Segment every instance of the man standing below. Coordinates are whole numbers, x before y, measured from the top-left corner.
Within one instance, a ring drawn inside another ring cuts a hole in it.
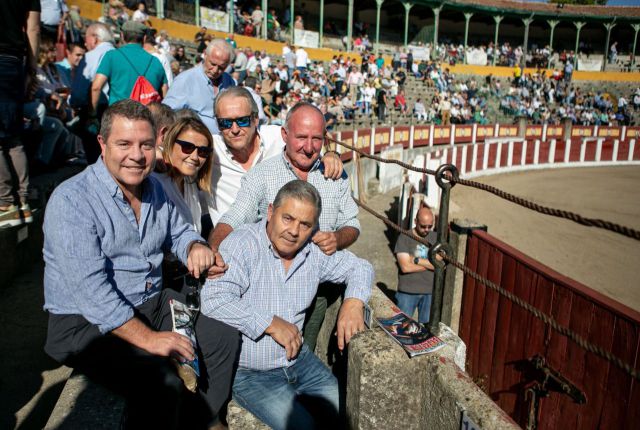
[[[109,106],[120,100],[129,98],[138,77],[144,76],[157,92],[163,96],[167,93],[167,77],[159,60],[146,52],[143,48],[147,27],[140,23],[128,20],[122,27],[122,35],[125,45],[115,50],[108,51],[102,58],[91,87],[91,104],[92,114],[96,115],[102,89],[105,84],[109,82]]]
[[[315,186],[322,198],[324,206],[319,219],[319,230],[313,234],[312,241],[325,253],[329,255],[346,248],[356,241],[359,235],[360,224],[357,219],[358,209],[352,198],[349,181],[344,177],[334,180],[327,179],[323,173],[324,164],[320,161],[320,152],[324,144],[326,132],[324,118],[319,109],[308,103],[300,102],[290,110],[281,131],[282,138],[286,144],[284,152],[261,163],[250,170],[241,180],[241,187],[231,208],[222,217],[214,230],[209,237],[209,242],[215,251],[226,237],[235,229],[244,224],[253,223],[266,217],[268,205],[273,202],[276,195],[282,186],[294,179],[301,179]],[[320,294],[305,330],[305,340],[313,351],[327,305],[327,295],[331,295],[336,288],[332,286],[326,294]]]
[[[306,76],[308,64],[308,54],[301,46],[297,46],[295,53],[295,59],[296,69],[301,73],[302,77]]]
[[[219,133],[213,107],[215,99],[221,90],[235,85],[233,78],[225,70],[233,58],[233,49],[224,39],[215,39],[210,42],[205,51],[205,55],[203,63],[179,74],[174,81],[163,103],[175,110],[186,108],[195,111],[214,136]]]
[[[399,267],[398,278],[398,290],[396,294],[396,302],[401,311],[412,317],[416,307],[418,310],[418,322],[425,324],[429,322],[434,278],[434,268],[428,259],[428,248],[423,244],[405,235],[401,234],[398,238],[394,249]],[[436,243],[437,235],[433,230],[434,218],[432,211],[427,207],[422,207],[417,211],[413,233],[432,244]]]
[[[364,329],[363,308],[370,295],[374,272],[370,264],[347,251],[338,251],[329,255],[312,242],[311,237],[316,230],[321,212],[321,199],[317,190],[307,181],[293,180],[282,187],[268,207],[265,219],[255,224],[246,225],[233,232],[222,244],[220,251],[229,263],[229,269],[223,277],[207,282],[202,293],[202,313],[239,329],[243,336],[239,365],[233,384],[233,393],[235,400],[269,426],[277,430],[289,428],[327,428],[338,423],[339,396],[337,380],[307,345],[303,345],[301,332],[306,310],[312,302],[319,282],[347,283],[345,299],[339,312],[337,326],[338,346],[342,350],[353,335]],[[318,402],[320,409],[311,414],[305,405]],[[299,402],[304,396],[309,402]]]
[[[148,177],[154,167],[156,131],[149,110],[136,101],[124,100],[111,106],[104,114],[99,140],[103,156],[94,164],[57,187],[48,203],[44,221],[45,309],[50,313],[45,351],[59,362],[72,367],[125,396],[128,403],[128,428],[177,428],[183,384],[169,359],[192,360],[196,354],[189,339],[172,331],[170,300],[185,302],[184,296],[170,289],[163,289],[161,265],[166,251],[177,256],[195,277],[207,271],[215,257],[209,248],[181,217],[156,180]],[[234,361],[239,339],[235,330],[215,320],[201,316],[194,322],[203,365],[197,394],[187,404],[204,403],[201,426],[216,426],[218,412],[229,393]]]

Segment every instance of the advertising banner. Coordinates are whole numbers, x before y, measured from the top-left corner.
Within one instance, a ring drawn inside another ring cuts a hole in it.
[[[224,32],[229,32],[229,21],[227,12],[223,11],[215,10],[203,7],[200,7],[201,25],[209,29]]]

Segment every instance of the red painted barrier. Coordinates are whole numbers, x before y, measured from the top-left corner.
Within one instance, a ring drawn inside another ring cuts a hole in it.
[[[552,391],[549,396],[541,399],[538,420],[538,429],[611,429],[636,428],[640,418],[640,384],[618,367],[587,351],[550,328],[532,314],[490,289],[466,276],[464,283],[460,324],[460,335],[467,345],[467,371],[504,411],[522,426],[526,427],[531,399],[525,398],[525,389],[533,384],[532,375],[528,360],[536,355],[544,356],[549,367],[558,371],[586,395],[587,401],[584,405],[575,404],[568,395]],[[640,369],[640,313],[633,310],[543,265],[485,232],[475,230],[469,237],[465,264],[476,272],[494,282],[546,313],[587,340]]]

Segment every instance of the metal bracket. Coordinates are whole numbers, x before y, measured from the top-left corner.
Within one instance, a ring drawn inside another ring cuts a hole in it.
[[[537,355],[529,359],[529,361],[540,374],[541,378],[539,391],[555,391],[563,393],[571,397],[574,402],[578,404],[584,404],[587,402],[586,395],[574,384],[566,378],[558,371],[548,366],[544,357]]]
[[[437,260],[436,256],[439,252],[443,251],[446,256],[452,256],[453,252],[452,247],[448,243],[444,242],[442,243],[437,243],[429,248],[428,253],[428,258],[431,263],[434,267],[441,267],[441,268],[445,267],[446,263],[444,260]]]
[[[458,170],[456,166],[452,164],[444,164],[439,166],[435,173],[435,178],[436,182],[440,188],[451,188],[455,183],[450,183],[450,178],[457,179],[459,178],[459,174]],[[449,173],[450,177],[445,176],[445,173]]]

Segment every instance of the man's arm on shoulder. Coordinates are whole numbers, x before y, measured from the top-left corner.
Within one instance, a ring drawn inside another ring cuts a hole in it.
[[[236,328],[248,337],[255,340],[263,335],[272,322],[274,315],[272,314],[257,312],[254,308],[249,308],[241,300],[250,287],[250,272],[258,251],[254,238],[246,231],[240,231],[232,234],[222,243],[220,251],[225,260],[229,263],[229,268],[223,276],[215,280],[211,279],[207,281],[201,292],[202,313]]]

